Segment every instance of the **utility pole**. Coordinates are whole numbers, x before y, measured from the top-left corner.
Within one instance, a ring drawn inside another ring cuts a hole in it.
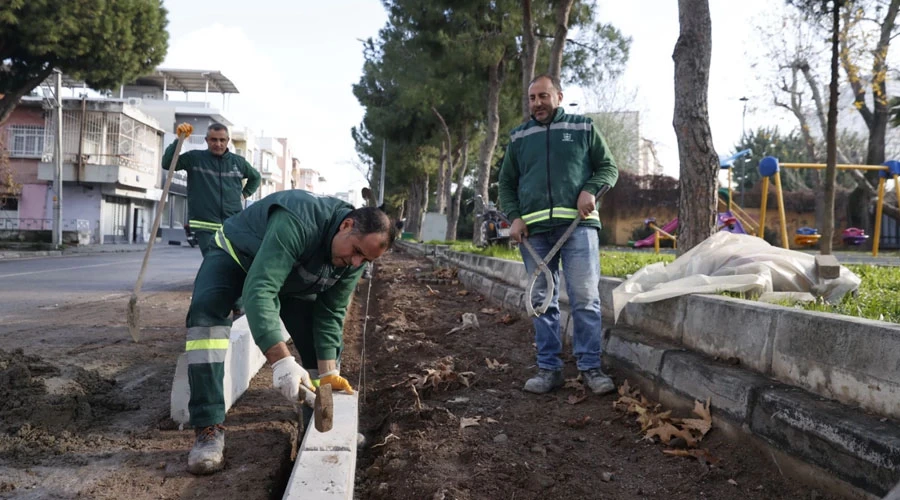
[[[63,217],[62,205],[63,201],[63,180],[62,176],[63,158],[63,142],[62,138],[63,124],[63,109],[61,92],[62,84],[62,71],[55,70],[57,78],[55,88],[56,112],[55,154],[54,158],[55,162],[53,189],[54,193],[53,202],[53,224],[52,243],[55,248],[60,248],[63,243],[62,237]]]
[[[744,205],[744,193],[746,185],[746,164],[749,158],[742,160],[741,167],[741,187],[740,191],[741,199],[740,204],[742,208]],[[741,142],[746,135],[745,128],[745,120],[747,108],[747,104],[750,99],[743,95],[739,100],[743,102],[742,121],[742,133]]]
[[[378,201],[378,206],[382,206],[384,202],[385,173],[386,151],[386,138],[383,142],[382,160],[381,164],[380,185]]]

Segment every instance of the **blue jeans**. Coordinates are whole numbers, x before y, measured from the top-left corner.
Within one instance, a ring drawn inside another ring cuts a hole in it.
[[[599,292],[600,267],[598,229],[591,227],[579,226],[548,264],[553,276],[553,298],[546,312],[533,320],[536,335],[537,363],[540,368],[552,370],[561,370],[563,365],[560,356],[562,348],[560,325],[559,296],[559,267],[562,260],[573,325],[573,349],[578,369],[582,371],[601,367],[601,312]],[[565,231],[566,227],[559,227],[547,232],[531,236],[527,239],[541,258],[545,256]],[[533,288],[531,299],[533,307],[541,306],[547,290],[546,278],[540,273]],[[525,248],[520,247],[526,269],[530,276],[537,264]]]

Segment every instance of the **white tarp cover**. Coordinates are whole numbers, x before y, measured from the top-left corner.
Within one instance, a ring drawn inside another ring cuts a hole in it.
[[[704,293],[716,293],[724,291],[743,292],[753,295],[765,294],[770,298],[783,293],[785,297],[795,296],[798,292],[807,292],[835,304],[847,293],[858,289],[861,279],[842,265],[839,277],[819,283],[815,263],[815,256],[801,252],[774,247],[759,237],[720,231],[667,265],[663,263],[651,264],[641,269],[613,290],[613,303],[615,320],[629,302],[644,303],[653,302],[687,294]]]

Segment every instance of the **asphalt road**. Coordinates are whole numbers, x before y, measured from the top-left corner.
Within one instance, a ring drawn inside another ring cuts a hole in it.
[[[38,310],[51,310],[63,303],[85,300],[112,299],[131,295],[143,260],[144,251],[135,252],[101,253],[55,257],[44,257],[0,260],[0,325],[5,315]],[[158,245],[153,248],[142,287],[142,293],[165,290],[190,285],[202,260],[200,250],[192,248]]]

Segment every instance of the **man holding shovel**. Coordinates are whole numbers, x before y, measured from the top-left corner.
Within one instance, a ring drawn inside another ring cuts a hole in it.
[[[227,127],[216,122],[208,127],[205,139],[208,149],[187,151],[179,156],[175,170],[187,170],[188,224],[195,233],[203,256],[207,253],[210,241],[225,219],[243,210],[242,198],[249,198],[260,185],[261,175],[244,158],[229,151],[227,147],[230,139]],[[164,152],[162,163],[163,168],[168,170],[174,151],[174,141]],[[190,135],[194,127],[187,123],[181,123],[176,130],[178,135]]]
[[[202,255],[206,256],[213,236],[227,218],[243,210],[243,199],[249,198],[256,190],[260,184],[261,175],[242,157],[228,151],[229,135],[227,127],[217,122],[208,127],[205,138],[207,150],[194,150],[181,154],[178,158],[175,170],[187,170],[188,224],[196,236]],[[168,170],[174,154],[175,143],[173,142],[164,153],[162,161],[163,168]],[[194,129],[189,123],[181,123],[176,130],[177,135],[189,136]],[[242,313],[242,306],[239,297],[233,306],[233,315],[236,319]]]
[[[290,190],[269,195],[226,221],[216,233],[196,277],[187,323],[186,349],[190,390],[189,414],[197,438],[188,458],[188,471],[194,474],[211,474],[223,468],[225,405],[223,391],[224,362],[229,342],[231,323],[228,314],[235,299],[242,294],[248,322],[255,342],[272,365],[274,386],[292,403],[298,402],[301,386],[330,385],[333,390],[353,391],[347,380],[340,376],[339,367],[344,319],[351,296],[366,264],[380,257],[393,244],[397,229],[384,212],[374,206],[357,209],[339,199],[319,196],[302,190]],[[300,354],[301,364],[297,362],[282,339],[280,317]]]
[[[548,284],[546,275],[538,275],[530,300],[532,304],[541,304],[548,293],[553,295],[546,309],[533,319],[536,337],[538,373],[526,382],[523,390],[534,393],[547,393],[562,386],[564,382],[560,354],[562,349],[559,304],[559,265],[562,260],[573,324],[573,349],[582,380],[594,394],[604,394],[615,390],[613,382],[601,369],[601,332],[599,241],[600,220],[596,204],[596,196],[614,186],[618,178],[618,170],[605,142],[589,118],[578,115],[567,115],[559,104],[563,96],[558,78],[541,74],[529,84],[530,120],[511,131],[511,138],[499,175],[499,199],[501,207],[512,221],[510,235],[519,245],[527,271],[531,275],[540,264],[523,246],[530,245],[539,259],[545,259],[553,282]],[[566,231],[576,218],[582,221],[570,231]]]

